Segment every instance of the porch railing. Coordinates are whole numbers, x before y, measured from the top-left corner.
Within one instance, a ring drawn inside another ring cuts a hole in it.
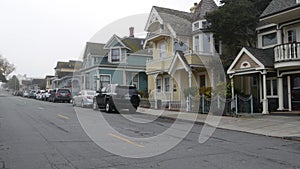
[[[274,55],[275,61],[276,62],[287,61],[296,60],[300,60],[300,42],[296,42],[294,43],[290,43],[279,45],[274,48],[274,52],[275,56]]]

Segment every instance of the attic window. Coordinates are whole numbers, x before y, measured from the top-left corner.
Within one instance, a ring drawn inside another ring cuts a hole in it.
[[[111,49],[111,61],[114,62],[119,62],[120,60],[120,49]]]
[[[245,61],[241,63],[240,68],[250,68],[251,66],[251,64],[247,61]]]
[[[199,29],[200,27],[199,22],[197,22],[193,24],[193,29],[194,31]]]

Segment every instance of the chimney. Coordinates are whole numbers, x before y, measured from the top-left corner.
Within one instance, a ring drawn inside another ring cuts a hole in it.
[[[196,8],[198,4],[195,2],[193,7],[190,8],[190,12],[193,13],[194,13]]]
[[[129,30],[130,32],[129,37],[132,37],[133,39],[134,35],[134,27],[130,27]]]

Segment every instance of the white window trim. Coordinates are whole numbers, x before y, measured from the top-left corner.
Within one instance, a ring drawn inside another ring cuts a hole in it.
[[[171,90],[170,81],[171,80],[170,76],[164,76],[163,79],[163,85],[164,83],[163,88],[163,92],[166,93],[170,93],[171,92],[170,88]],[[167,77],[169,80],[169,91],[166,91],[166,84],[165,84]]]
[[[112,63],[121,63],[122,61],[122,48],[118,47],[111,47],[110,50],[109,58],[110,56],[109,61]],[[112,50],[114,50],[115,49],[119,49],[119,52],[120,56],[119,54],[120,60],[118,61],[112,61]]]
[[[274,45],[263,46],[263,36],[270,34],[275,33],[277,33],[278,32],[275,30],[271,31],[270,31],[262,33],[258,35],[258,48],[265,49],[274,47],[279,43],[272,44]],[[276,34],[277,42],[278,40],[277,34]]]
[[[158,93],[162,93],[163,89],[162,88],[162,84],[163,82],[162,77],[157,77],[156,79],[155,88],[157,92]],[[159,79],[161,81],[160,86],[160,91],[158,91],[158,87],[157,83]]]
[[[195,22],[193,22],[192,26],[192,30],[195,31],[200,29],[201,27],[201,23],[203,22],[197,21]],[[197,28],[195,28],[195,24],[197,24],[198,22],[199,27]]]
[[[267,78],[267,81],[270,81],[271,93],[271,95],[267,95],[267,98],[278,98],[278,91],[276,96],[275,94],[274,96],[273,91],[273,81],[276,81],[277,84],[277,78],[273,77],[271,78]],[[277,87],[278,89],[278,86]]]
[[[158,43],[157,46],[157,54],[158,58],[163,59],[168,57],[168,45],[166,41],[162,41]],[[160,51],[160,47],[161,45],[165,45],[166,49],[165,50],[165,56],[163,57],[160,56],[161,52]]]

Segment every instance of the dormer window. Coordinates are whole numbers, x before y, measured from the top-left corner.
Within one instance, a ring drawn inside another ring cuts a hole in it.
[[[118,48],[116,49],[111,49],[111,61],[114,62],[120,62],[121,57],[120,54],[120,49]]]
[[[199,22],[195,22],[193,25],[193,31],[200,29],[200,25]]]

